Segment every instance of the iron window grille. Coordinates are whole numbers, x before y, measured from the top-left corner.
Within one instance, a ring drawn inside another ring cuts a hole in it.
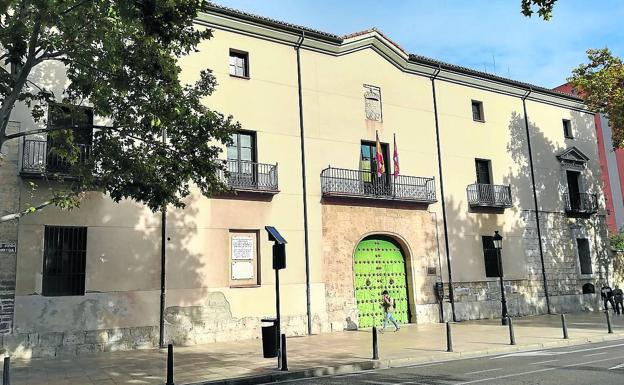
[[[503,208],[507,208],[512,206],[511,190],[510,185],[499,185],[475,183],[467,186],[467,194],[469,206]]]
[[[45,226],[44,235],[44,250],[42,284],[42,295],[47,296],[73,296],[84,295],[85,288],[86,255],[87,241],[87,227],[75,227]]]

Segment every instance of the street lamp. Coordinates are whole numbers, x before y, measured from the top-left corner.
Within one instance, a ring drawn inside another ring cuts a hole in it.
[[[498,233],[500,232],[496,231],[495,232],[493,239],[494,246],[497,251],[498,269],[500,282],[501,296],[501,302],[502,308],[501,321],[502,325],[507,325],[507,319],[508,315],[506,299],[506,295],[503,280],[503,276],[502,253],[501,255],[503,237]]]

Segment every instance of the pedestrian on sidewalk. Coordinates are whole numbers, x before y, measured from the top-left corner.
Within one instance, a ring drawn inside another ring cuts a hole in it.
[[[385,331],[388,321],[392,322],[395,327],[395,332],[401,329],[394,318],[393,314],[395,310],[395,306],[394,299],[391,298],[387,290],[382,291],[382,306],[384,309],[384,316],[383,327],[381,331],[382,333]]]
[[[614,295],[612,288],[605,283],[604,283],[601,288],[601,298],[603,299],[603,303],[605,312],[609,311],[608,310],[608,303],[610,303],[613,310],[615,313],[615,305],[613,297]]]
[[[624,294],[622,290],[622,288],[621,290],[617,284],[614,291],[613,289],[613,293],[615,305],[615,309],[616,313],[617,314],[619,315],[624,313]]]

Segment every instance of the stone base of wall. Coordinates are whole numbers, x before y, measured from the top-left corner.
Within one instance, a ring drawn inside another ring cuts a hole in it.
[[[149,349],[157,347],[159,336],[158,328],[154,326],[111,329],[88,331],[54,332],[40,333],[21,333],[2,336],[0,351],[2,355],[25,359],[36,358],[68,357],[90,353],[121,351],[140,349]]]

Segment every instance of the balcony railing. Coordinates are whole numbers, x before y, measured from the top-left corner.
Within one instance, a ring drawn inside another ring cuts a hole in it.
[[[436,195],[435,182],[434,178],[418,177],[401,175],[397,176],[384,174],[381,178],[369,171],[355,170],[328,167],[321,172],[321,187],[323,196],[337,196],[408,201],[427,203],[431,203],[436,201]]]
[[[469,205],[473,207],[507,208],[512,206],[511,190],[509,185],[504,185],[482,184],[476,183],[467,186],[467,193]]]
[[[582,193],[574,194],[564,193],[565,206],[566,212],[571,213],[583,213],[590,214],[598,212],[598,203],[597,194],[586,193]]]
[[[277,165],[258,163],[254,162],[231,160],[226,160],[226,172],[221,171],[220,176],[226,185],[231,189],[237,191],[263,192],[270,193],[275,193],[279,192],[278,187],[278,169]]]
[[[52,174],[69,175],[71,172],[71,164],[65,159],[55,154],[50,147],[50,143],[44,139],[26,139],[23,141],[22,156],[22,163],[21,172],[24,174],[36,174],[40,175],[47,174]],[[78,151],[78,163],[83,162],[91,156],[92,146],[83,144],[76,144]]]

